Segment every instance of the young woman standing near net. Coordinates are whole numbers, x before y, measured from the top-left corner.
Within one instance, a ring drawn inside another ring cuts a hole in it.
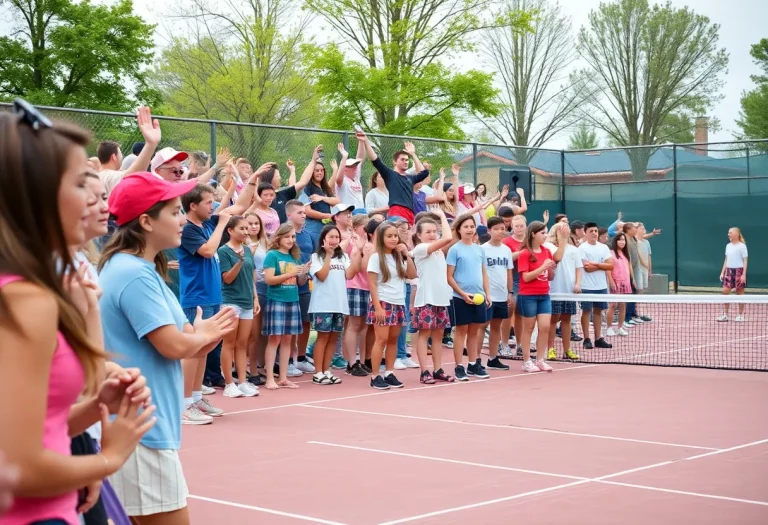
[[[563,249],[562,256],[556,268],[555,276],[550,285],[550,292],[554,294],[577,294],[581,292],[581,284],[583,263],[578,256],[578,249],[569,242],[570,230],[567,220],[563,220],[552,228],[549,235],[549,241],[543,245],[551,251]],[[577,306],[575,301],[561,300],[552,300],[552,311],[548,341],[548,360],[558,359],[555,348],[556,325],[561,322],[561,334],[571,334],[571,317],[577,314]],[[562,338],[563,344],[563,358],[574,360],[579,359],[579,355],[571,349],[571,338],[567,335]]]
[[[613,268],[610,272],[606,272],[609,286],[610,292],[614,294],[624,294],[631,295],[634,278],[630,263],[627,237],[625,233],[618,233],[612,240],[612,245],[611,252],[613,256],[614,264]],[[622,301],[617,303],[610,303],[609,307],[606,312],[606,321],[607,327],[606,336],[628,336],[630,332],[626,329],[630,326],[625,323],[627,303]],[[618,308],[618,318],[617,329],[613,329],[614,313]]]
[[[731,227],[728,232],[729,243],[726,247],[724,264],[720,276],[720,281],[722,282],[723,294],[728,295],[735,289],[737,295],[744,295],[746,288],[747,278],[748,252],[743,235],[738,227]],[[720,322],[728,321],[729,303],[723,305],[724,311],[716,320]],[[736,322],[743,322],[745,305],[741,302],[738,306],[738,314],[735,319]]]

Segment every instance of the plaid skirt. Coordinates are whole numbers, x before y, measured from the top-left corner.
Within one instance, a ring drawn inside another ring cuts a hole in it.
[[[375,310],[372,302],[369,302],[367,317],[366,322],[369,325],[392,326],[401,326],[405,324],[405,307],[402,305],[394,305],[380,300],[381,305],[385,312],[385,319],[383,323],[377,323],[375,316]]]
[[[451,326],[449,314],[447,306],[438,306],[426,305],[422,307],[416,307],[414,315],[411,318],[411,328],[415,330],[433,330],[450,328]]]
[[[367,316],[370,299],[370,292],[366,290],[351,288],[347,288],[347,294],[349,309],[349,315],[362,317]]]
[[[281,302],[267,299],[266,309],[263,320],[262,335],[272,336],[283,335],[296,335],[303,333],[300,304],[298,301],[294,302]]]

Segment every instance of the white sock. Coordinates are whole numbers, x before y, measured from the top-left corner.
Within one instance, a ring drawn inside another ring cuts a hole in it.
[[[387,370],[387,372],[386,370],[383,377],[387,377],[392,374],[393,374],[393,371],[391,371]]]
[[[193,391],[193,402],[196,403],[197,403],[203,399],[202,391]]]
[[[188,397],[184,398],[184,406],[186,407],[190,407],[194,402],[194,401],[192,397]]]
[[[332,375],[331,371],[329,370],[326,371],[322,373],[327,377],[331,377]]]

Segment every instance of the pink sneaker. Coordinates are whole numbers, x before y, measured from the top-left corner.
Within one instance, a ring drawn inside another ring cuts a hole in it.
[[[522,366],[522,371],[528,373],[540,372],[540,368],[536,365],[532,359],[528,359]]]
[[[553,368],[544,360],[538,360],[537,362],[536,360],[536,365],[540,371],[548,372],[552,372]]]

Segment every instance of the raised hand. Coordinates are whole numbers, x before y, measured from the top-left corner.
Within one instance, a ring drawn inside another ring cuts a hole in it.
[[[359,143],[360,142],[367,142],[368,139],[366,134],[364,132],[360,131],[356,131],[355,136]]]
[[[546,225],[549,221],[550,215],[549,210],[544,210],[543,215],[543,221]]]
[[[501,192],[501,200],[505,200],[508,195],[509,191],[509,185],[504,185]]]
[[[290,159],[286,162],[287,169],[291,172],[295,172],[295,166],[294,162]]]
[[[158,120],[152,118],[150,108],[146,106],[140,106],[137,112],[137,120],[138,126],[146,144],[156,145],[160,142],[162,135]]]
[[[524,192],[522,188],[516,188],[516,192],[522,199],[524,196]]]
[[[331,159],[330,164],[331,167],[334,172],[338,170],[338,164],[336,160],[335,159]]]
[[[416,151],[415,148],[414,144],[411,142],[408,141],[404,142],[404,150],[408,155],[412,157],[414,156]]]
[[[339,153],[343,156],[348,156],[348,153],[345,148],[343,143],[338,143],[338,149]]]
[[[451,168],[454,175],[458,177],[460,173],[460,167],[458,164],[454,163]]]
[[[321,155],[323,151],[323,146],[321,145],[317,145],[313,151],[313,161],[317,161]]]
[[[230,149],[226,147],[221,147],[218,152],[216,159],[216,166],[224,166],[232,159],[232,155]]]
[[[441,167],[439,171],[439,175],[440,179],[444,179],[446,174],[445,169],[444,167]]]

